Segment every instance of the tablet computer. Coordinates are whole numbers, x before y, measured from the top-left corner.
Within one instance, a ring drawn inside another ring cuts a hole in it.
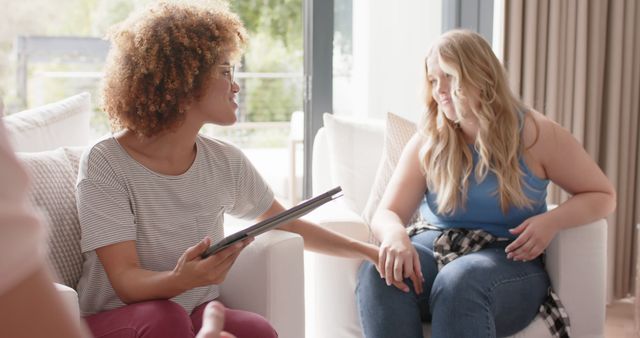
[[[320,206],[343,195],[336,195],[341,192],[341,187],[336,187],[324,193],[303,202],[274,216],[259,222],[251,226],[226,237],[220,241],[210,246],[200,257],[205,258],[248,237],[254,237],[287,222],[300,217],[310,212]]]

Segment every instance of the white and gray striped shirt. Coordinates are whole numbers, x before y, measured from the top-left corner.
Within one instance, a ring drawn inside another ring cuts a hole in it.
[[[82,155],[77,186],[78,209],[81,228],[81,247],[85,257],[81,278],[77,288],[82,316],[120,307],[125,305],[117,296],[94,249],[120,242],[134,240],[142,268],[154,271],[168,271],[173,270],[179,258],[187,248],[199,242],[205,236],[209,235],[214,243],[223,238],[224,213],[247,219],[253,219],[267,210],[274,200],[272,191],[242,152],[234,146],[224,142],[199,135],[196,140],[197,153],[193,164],[184,174],[173,176],[159,174],[145,167],[131,157],[112,136],[101,140]],[[214,285],[192,289],[171,299],[190,312],[197,306],[218,296],[218,287]]]

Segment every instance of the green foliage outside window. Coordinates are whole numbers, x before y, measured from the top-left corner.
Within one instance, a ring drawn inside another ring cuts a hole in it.
[[[303,27],[302,20],[302,0],[230,0],[230,6],[243,20],[250,36],[249,47],[242,61],[240,72],[249,73],[248,77],[238,78],[241,88],[239,118],[241,122],[288,121],[293,111],[302,110]],[[91,36],[104,37],[109,27],[125,19],[131,11],[144,7],[154,0],[62,0],[58,1],[42,0],[0,0],[0,5],[5,13],[13,13],[0,21],[0,96],[4,99],[9,112],[18,110],[16,95],[16,65],[14,43],[17,36],[32,35],[57,36]],[[43,78],[41,74],[48,72],[82,71],[101,72],[101,65],[58,63],[49,63],[45,65],[35,64],[29,66],[29,95],[40,95],[35,99],[28,97],[29,106],[53,101],[75,94],[81,89],[91,91],[97,113],[92,121],[99,133],[105,130],[106,117],[99,111],[100,99],[99,80],[94,79],[70,85],[71,79],[45,78],[35,83],[31,79]],[[286,130],[275,132],[260,132],[265,135],[248,146],[284,146],[288,134]],[[251,73],[266,73],[277,74],[271,77],[251,77]],[[40,86],[37,90],[33,89],[34,84]],[[92,88],[90,81],[96,82]],[[87,70],[87,66],[96,68]]]

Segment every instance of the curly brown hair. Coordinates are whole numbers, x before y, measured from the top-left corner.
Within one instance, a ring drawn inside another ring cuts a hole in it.
[[[247,40],[245,28],[239,18],[222,3],[203,6],[163,3],[153,5],[137,15],[133,15],[112,29],[108,37],[112,44],[105,72],[103,109],[108,113],[113,129],[129,129],[137,134],[149,137],[178,126],[184,121],[186,108],[189,103],[200,98],[204,87],[211,74],[213,66],[228,59],[235,60],[241,55]]]

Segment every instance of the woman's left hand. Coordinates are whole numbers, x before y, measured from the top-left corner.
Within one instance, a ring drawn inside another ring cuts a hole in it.
[[[518,226],[508,231],[513,234],[519,236],[504,249],[507,254],[507,258],[516,261],[529,261],[534,259],[540,255],[548,246],[551,241],[556,234],[558,229],[555,225],[547,222],[544,214],[540,214],[528,219]]]

